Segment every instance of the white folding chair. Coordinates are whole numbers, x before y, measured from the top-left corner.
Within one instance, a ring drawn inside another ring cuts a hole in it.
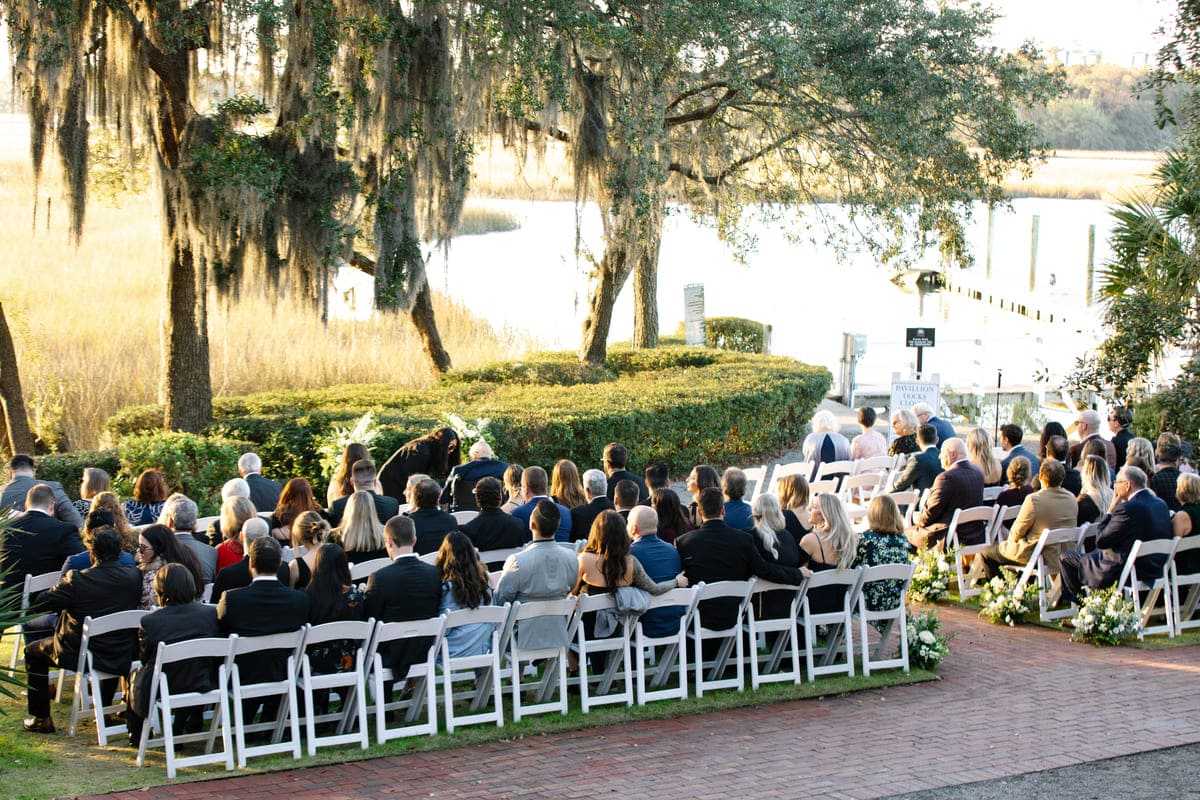
[[[824,479],[829,479],[840,480],[842,476],[849,476],[853,468],[853,462],[850,460],[839,460],[837,461],[819,463],[814,477],[814,481],[820,481]]]
[[[126,733],[127,729],[124,722],[108,726],[104,716],[124,710],[124,699],[114,695],[112,704],[104,705],[102,700],[101,681],[113,679],[121,679],[127,682],[136,660],[137,646],[137,633],[141,619],[148,611],[139,609],[110,614],[95,618],[89,616],[84,619],[78,660],[75,673],[71,712],[68,735],[76,736],[79,720],[90,717],[96,720],[98,745],[107,746],[108,736]],[[91,645],[100,636],[117,636],[123,633],[128,637],[131,659],[129,668],[124,673],[111,673],[103,671],[96,667]]]
[[[1019,514],[1021,505],[1001,506],[997,507],[988,536],[990,542],[998,544],[1006,539],[1011,531],[1011,525]]]
[[[1061,552],[1078,549],[1080,540],[1080,526],[1046,530],[1042,532],[1024,568],[1020,570],[1017,586],[1028,586],[1031,578],[1036,581],[1035,587],[1038,592],[1039,619],[1043,622],[1072,617],[1077,613],[1077,606],[1072,602],[1068,608],[1055,610],[1048,607],[1047,598],[1051,588],[1052,576],[1045,562],[1046,548],[1055,547]],[[1004,567],[1011,570],[1015,567]]]
[[[392,563],[390,558],[383,557],[350,565],[351,579],[354,582],[364,581],[376,572]]]
[[[232,694],[237,762],[239,767],[245,767],[248,757],[290,752],[297,761],[301,755],[301,743],[296,688],[306,631],[306,627],[294,631],[260,636],[247,636],[231,635],[231,660],[230,681]],[[244,684],[237,659],[248,655],[272,652],[287,651],[283,676],[279,679]],[[278,698],[279,708],[275,719],[255,723],[244,718],[243,701],[265,698]],[[272,732],[271,742],[250,746],[246,745],[246,733]]]
[[[485,564],[502,563],[506,561],[508,557],[522,551],[524,547],[515,547],[480,551],[478,553],[480,561]]]
[[[989,537],[993,528],[992,523],[997,509],[993,506],[977,506],[975,507],[955,510],[948,528],[945,543],[946,550],[957,547],[955,554],[955,566],[960,595],[963,599],[980,594],[981,589],[967,585],[965,565],[967,556],[975,556],[992,543]],[[983,522],[983,542],[972,545],[960,545],[958,537],[959,526],[975,522]]]
[[[845,674],[854,677],[854,652],[852,616],[857,606],[858,596],[862,581],[862,568],[852,568],[840,571],[832,569],[816,572],[807,580],[807,589],[801,605],[804,629],[804,647],[808,677],[811,683],[820,674]],[[826,612],[814,613],[811,606],[814,593],[827,587],[842,587],[842,607]],[[817,626],[828,626],[827,636],[824,645],[818,647],[816,633]],[[845,662],[841,664],[836,663],[838,652],[844,646]]]
[[[463,510],[452,512],[451,514],[460,526],[465,524],[473,520],[479,515],[479,510]]]
[[[1175,637],[1173,601],[1169,575],[1175,550],[1181,539],[1173,536],[1169,539],[1160,539],[1144,541],[1138,540],[1125,565],[1118,583],[1119,590],[1125,594],[1133,604],[1139,620],[1138,639],[1143,640],[1145,634],[1167,633],[1169,638]],[[1135,562],[1148,556],[1162,556],[1166,558],[1161,570],[1151,575],[1143,563],[1140,576]],[[1161,613],[1165,619],[1162,624],[1152,625],[1149,620]],[[1164,602],[1160,610],[1158,605],[1160,596]],[[1142,599],[1143,591],[1147,596]]]
[[[900,509],[903,517],[905,527],[911,526],[920,498],[921,492],[917,490],[903,490],[891,492],[889,494]]]
[[[212,594],[214,586],[214,582],[207,582],[202,589],[201,602],[207,604],[211,603]]]
[[[749,657],[752,689],[757,690],[762,684],[789,681],[798,685],[802,680],[799,657],[801,649],[796,624],[801,603],[807,587],[807,580],[798,585],[779,584],[757,577],[753,582],[750,597],[746,607],[746,626],[750,645],[754,650]],[[778,618],[760,617],[758,611],[759,602],[768,591],[790,594],[789,610],[786,616]],[[766,653],[758,653],[757,646],[760,635],[765,637],[769,647]],[[790,667],[781,668],[787,655]]]
[[[989,503],[994,502],[1004,489],[1006,487],[1000,486],[990,486],[984,488],[982,498],[985,503]]]
[[[436,663],[442,647],[446,617],[443,615],[423,620],[378,622],[365,655],[365,663],[368,670],[375,719],[376,741],[381,744],[394,738],[419,735],[436,735],[438,730],[436,696]],[[387,645],[400,645],[414,640],[426,640],[428,644],[423,659],[411,664],[406,675],[395,675],[392,669],[383,665],[383,651]],[[401,698],[393,700],[388,696],[386,685],[394,682],[403,682],[408,685],[400,687]],[[387,717],[390,711],[402,716],[402,724],[389,728]],[[425,722],[419,721],[422,709],[426,711]]]
[[[743,469],[747,483],[754,482],[755,487],[747,502],[752,502],[754,498],[763,493],[767,482],[767,468],[764,464],[757,467]]]
[[[435,564],[438,556],[438,552],[436,550],[429,553],[423,554],[418,556],[419,560],[425,563],[430,564]]]
[[[443,705],[447,731],[452,733],[457,726],[491,722],[502,728],[504,722],[500,666],[503,640],[511,628],[512,607],[506,603],[503,607],[489,606],[453,611],[446,614],[445,632],[462,625],[483,623],[493,625],[492,642],[488,653],[472,656],[451,657],[448,644],[443,634],[441,646],[441,663],[443,682]],[[472,682],[472,691],[455,695],[453,683],[465,680]],[[460,713],[455,710],[456,700],[470,698],[469,713]],[[493,711],[482,710],[490,694],[493,704]]]
[[[847,476],[841,480],[839,492],[844,502],[865,505],[879,492],[883,490],[885,475],[878,473],[863,473],[865,474]]]
[[[850,475],[857,475],[869,473],[879,473],[886,474],[890,473],[894,464],[894,457],[885,455],[874,457],[857,459],[853,461],[853,468]]]
[[[27,617],[32,595],[53,588],[62,577],[62,573],[58,570],[37,575],[25,574],[21,598],[20,613],[22,618]],[[23,651],[25,642],[24,629],[22,625],[15,626],[16,634],[10,659],[9,670],[9,676],[13,675],[19,665],[24,663]]]
[[[642,706],[651,701],[666,699],[686,699],[688,695],[687,635],[697,610],[700,590],[706,585],[701,582],[692,587],[675,589],[653,598],[646,613],[659,609],[676,608],[681,610],[677,630],[662,636],[650,636],[644,631],[645,614],[635,623],[633,636],[638,705]],[[673,672],[677,675],[678,685],[671,689],[667,684]],[[652,655],[656,657],[652,666],[646,664]]]
[[[578,598],[571,596],[560,600],[517,602],[513,604],[510,626],[508,657],[511,670],[510,686],[513,706],[513,718],[516,722],[528,715],[557,711],[564,715],[568,712],[567,689],[567,649],[573,625],[578,624],[574,614]],[[568,634],[557,646],[536,648],[521,645],[520,638],[512,632],[523,622],[534,621],[561,621]],[[536,660],[544,660],[541,677],[537,681],[525,683],[522,666]],[[533,703],[524,703],[524,692],[534,688],[535,699]],[[557,686],[558,700],[549,700],[555,686]]]
[[[162,746],[165,752],[167,777],[174,780],[178,768],[223,762],[227,770],[234,770],[234,755],[229,719],[229,665],[233,637],[193,639],[172,644],[160,643],[151,682],[148,712],[143,728],[136,763],[139,768],[143,766],[148,747]],[[216,661],[216,686],[209,691],[171,693],[165,668],[171,664],[199,660]],[[208,732],[176,735],[174,731],[174,713],[184,708],[214,708]],[[194,741],[206,741],[204,754],[180,758],[175,755],[175,745]],[[213,753],[216,736],[220,732],[222,747],[221,752]],[[161,738],[151,738],[152,727],[162,731]]]
[[[769,481],[770,489],[772,493],[778,494],[777,484],[784,477],[795,475],[802,475],[807,481],[811,478],[814,468],[814,462],[808,461],[803,461],[799,462],[776,463]]]
[[[879,669],[901,667],[906,674],[909,670],[906,597],[915,567],[915,563],[882,565],[863,568],[862,581],[858,597],[858,612],[863,676],[869,676],[873,667]],[[891,608],[868,609],[866,588],[874,583],[895,582],[902,584],[897,604]],[[884,657],[892,631],[898,632],[899,644],[899,657],[890,659]],[[879,641],[872,646],[869,637],[870,632],[874,626],[870,623],[883,623],[879,633]]]
[[[736,688],[739,692],[744,690],[744,661],[742,635],[742,623],[753,585],[751,581],[721,581],[705,585],[698,593],[698,609],[692,618],[692,629],[688,638],[692,640],[695,690],[698,697],[706,691],[727,688]],[[736,610],[731,627],[715,628],[706,626],[704,602],[718,599],[723,599],[736,602]],[[704,644],[709,641],[717,642],[717,652],[713,659],[706,661],[704,655]],[[722,677],[731,661],[735,671],[735,678]]]
[[[819,494],[830,493],[836,494],[839,483],[839,479],[825,479],[810,482],[810,497],[814,497]]]
[[[1175,614],[1175,630],[1178,635],[1185,629],[1200,627],[1200,617],[1193,619],[1197,609],[1197,602],[1200,597],[1200,570],[1190,571],[1180,568],[1181,555],[1192,552],[1200,565],[1200,533],[1194,531],[1193,535],[1182,538],[1176,548],[1172,561],[1172,574],[1171,578],[1172,604]],[[1181,597],[1182,587],[1188,587],[1186,593]]]
[[[301,661],[299,686],[304,698],[303,713],[308,755],[313,757],[319,747],[358,743],[364,751],[369,745],[366,680],[367,663],[366,654],[369,650],[376,627],[375,619],[365,621],[336,621],[315,626],[309,625],[305,637],[305,648]],[[331,672],[315,672],[312,662],[313,649],[348,642],[355,646],[353,669]],[[315,703],[316,692],[337,691],[341,706],[337,712],[318,713]],[[317,735],[317,724],[338,722],[336,733]],[[350,730],[351,723],[357,720],[357,731]]]
[[[633,625],[625,616],[619,616],[614,634],[606,638],[588,638],[583,618],[584,614],[605,611],[616,613],[615,599],[612,594],[584,595],[579,596],[575,623],[575,644],[579,665],[579,675],[578,682],[583,713],[588,713],[592,707],[607,704],[623,703],[627,706],[632,706],[634,697],[633,686],[633,671],[631,667],[631,637]],[[596,674],[591,673],[589,656],[602,653],[606,655],[604,670]],[[612,691],[612,685],[618,680],[622,681],[622,689],[616,692]]]

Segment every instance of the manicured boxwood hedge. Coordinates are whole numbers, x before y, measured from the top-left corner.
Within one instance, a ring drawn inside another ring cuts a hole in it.
[[[500,457],[512,462],[550,466],[559,458],[571,458],[583,468],[598,464],[605,443],[618,440],[630,447],[636,470],[652,459],[665,460],[676,474],[696,463],[748,463],[756,457],[794,445],[832,380],[828,370],[784,358],[670,345],[653,351],[614,347],[604,368],[582,366],[573,353],[547,353],[448,375],[439,385],[419,392],[382,385],[357,385],[216,399],[213,421],[205,433],[226,441],[249,442],[262,457],[266,474],[279,478],[298,475],[309,478],[320,493],[326,479],[320,472],[318,446],[334,425],[347,427],[368,410],[374,412],[383,432],[371,449],[379,464],[404,442],[445,425],[448,412],[468,420],[491,419],[489,440]],[[163,417],[161,407],[143,406],[123,410],[108,421],[105,431],[121,452],[124,463],[128,437],[149,434]],[[233,476],[236,457],[222,456],[221,474]],[[133,440],[144,450],[144,438]]]

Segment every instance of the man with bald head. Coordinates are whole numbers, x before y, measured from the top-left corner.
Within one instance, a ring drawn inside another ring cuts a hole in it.
[[[659,582],[675,578],[682,570],[682,563],[678,551],[657,536],[658,516],[654,508],[638,505],[629,510],[627,520],[627,530],[633,542],[629,552],[640,563],[651,580]],[[678,631],[678,621],[684,610],[678,607],[648,610],[641,618],[644,632],[651,637],[668,636]]]
[[[1089,409],[1081,412],[1076,422],[1076,427],[1080,441],[1070,448],[1068,460],[1071,467],[1077,467],[1082,459],[1082,451],[1086,444],[1093,439],[1098,440],[1105,445],[1105,458],[1110,468],[1115,470],[1118,466],[1116,448],[1112,442],[1104,439],[1101,435],[1102,418],[1099,413],[1094,410]]]
[[[913,546],[921,549],[942,545],[955,510],[982,505],[984,481],[983,473],[968,460],[965,443],[960,438],[952,437],[941,444],[941,459],[944,470],[935,480],[928,499],[914,521],[914,525],[906,530],[906,535]],[[987,531],[983,522],[961,525],[957,531],[959,544],[982,544]]]

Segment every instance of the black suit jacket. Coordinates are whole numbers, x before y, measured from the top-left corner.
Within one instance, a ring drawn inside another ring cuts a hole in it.
[[[384,622],[422,620],[438,616],[442,591],[441,573],[435,566],[424,563],[414,556],[402,556],[395,559],[392,564],[372,574],[368,580],[364,609],[365,616]],[[393,670],[396,679],[403,679],[412,665],[424,660],[431,643],[428,639],[381,645],[380,652],[384,665]]]
[[[399,514],[399,502],[391,497],[371,492],[372,498],[377,516],[381,524],[384,524],[393,517]],[[350,496],[348,495],[335,501],[327,511],[327,516],[332,527],[338,527],[342,522],[347,504]]]
[[[925,547],[931,546],[944,539],[951,521],[956,510],[983,505],[984,478],[981,471],[964,459],[957,462],[938,476],[927,501],[914,522],[926,537]],[[959,526],[957,533],[960,544],[981,544],[986,531],[984,522],[975,522]]]
[[[435,508],[421,508],[408,513],[416,528],[416,538],[415,551],[419,554],[425,554],[435,552],[439,549],[446,535],[450,532],[458,529],[458,523],[452,515]]]
[[[26,574],[36,575],[60,571],[66,558],[84,550],[78,531],[74,526],[37,511],[29,511],[14,520],[8,529],[0,532],[0,573],[3,577],[3,587],[15,587],[20,591]]]
[[[936,446],[930,446],[925,451],[910,455],[904,469],[894,482],[893,491],[900,491],[912,489],[923,491],[930,489],[938,475],[943,471],[940,461],[939,451]]]
[[[615,471],[608,476],[607,493],[607,498],[613,501],[616,485],[622,480],[630,480],[637,484],[639,491],[639,504],[646,505],[649,500],[649,492],[643,478],[625,469]]]
[[[1114,447],[1116,454],[1118,467],[1123,466],[1126,462],[1128,444],[1135,436],[1127,429],[1122,427],[1113,437],[1111,441]]]
[[[250,500],[254,505],[257,512],[271,512],[276,508],[282,489],[281,483],[265,478],[260,473],[252,473],[244,477],[250,488]]]
[[[450,506],[451,510],[474,510],[478,508],[472,491],[476,483],[486,477],[493,477],[502,482],[504,474],[508,467],[508,463],[492,458],[482,458],[455,466],[451,469],[439,499],[439,503],[444,506]]]
[[[198,603],[164,606],[142,618],[139,631],[139,649],[141,665],[133,676],[130,704],[134,711],[143,718],[148,717],[150,689],[159,643],[169,644],[195,639],[220,636],[216,606]],[[164,670],[172,692],[206,692],[216,686],[216,663],[185,661],[168,665]]]
[[[277,580],[258,580],[245,587],[230,590],[223,595],[217,607],[218,628],[224,634],[236,633],[243,636],[259,636],[296,631],[307,623],[310,601],[307,593],[291,589]],[[279,680],[284,677],[288,651],[265,651],[245,655],[236,660],[242,684]]]
[[[248,556],[239,561],[226,567],[217,572],[210,601],[214,605],[218,604],[225,593],[232,590],[249,586],[252,581]],[[276,576],[286,587],[290,580],[290,570],[287,564],[281,564]]]
[[[723,520],[708,520],[695,530],[678,537],[675,543],[681,557],[683,570],[691,586],[701,581],[708,583],[730,580],[746,580],[754,576],[780,583],[798,585],[804,577],[798,568],[768,563],[762,557],[750,534],[728,527]],[[704,627],[719,629],[731,628],[737,620],[738,602],[731,598],[720,598],[706,601],[699,606]]]
[[[36,604],[37,611],[58,612],[53,644],[52,658],[57,665],[74,670],[78,661],[84,619],[138,608],[141,602],[142,574],[137,568],[120,564],[115,560],[83,570],[69,570],[56,586],[40,595]],[[106,672],[127,674],[136,649],[136,633],[130,631],[114,633],[92,641],[89,646],[97,667]]]
[[[479,551],[520,547],[525,544],[528,530],[521,521],[497,508],[481,510],[477,517],[461,526],[461,530],[465,533]]]
[[[587,539],[594,520],[605,510],[615,510],[615,505],[609,497],[596,497],[589,502],[571,509],[572,525],[570,536],[572,542]]]

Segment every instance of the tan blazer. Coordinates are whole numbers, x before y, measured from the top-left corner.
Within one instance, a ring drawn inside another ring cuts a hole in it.
[[[1060,487],[1048,487],[1027,496],[1011,529],[1009,538],[999,544],[1000,552],[1005,557],[1021,563],[1027,563],[1042,532],[1049,529],[1075,526],[1078,507],[1076,498],[1068,491]],[[1043,558],[1048,568],[1054,572],[1058,572],[1059,560],[1058,545],[1043,550]]]

